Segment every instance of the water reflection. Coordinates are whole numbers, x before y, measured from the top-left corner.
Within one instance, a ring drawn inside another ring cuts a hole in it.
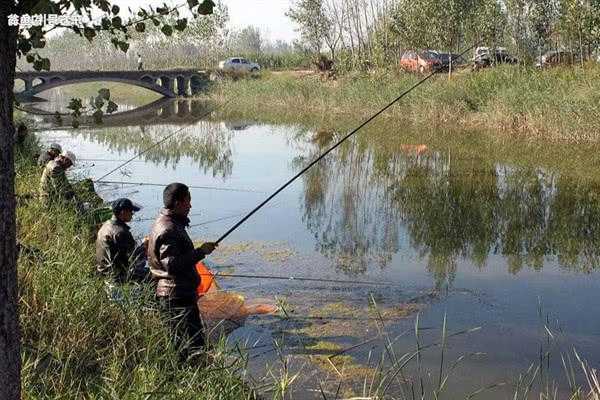
[[[177,126],[149,126],[114,128],[107,129],[81,130],[80,134],[88,140],[103,144],[112,151],[120,152],[129,151],[137,153],[144,153],[140,156],[142,160],[175,168],[182,158],[186,157],[203,172],[224,178],[230,175],[233,167],[232,152],[230,144],[232,135],[231,131],[221,129],[218,125],[211,122],[200,121],[182,130],[158,146],[150,148],[156,143],[177,130]]]
[[[483,269],[492,255],[502,255],[506,261],[508,271],[515,274],[527,267],[538,270],[542,268],[545,260],[553,258],[565,269],[588,273],[597,267],[600,250],[600,202],[597,185],[576,181],[568,176],[538,168],[510,166],[486,159],[453,160],[435,151],[405,151],[406,145],[373,147],[366,141],[355,141],[324,159],[304,176],[303,204],[304,208],[303,221],[316,238],[318,251],[335,262],[338,267],[350,272],[360,273],[365,271],[369,264],[385,267],[399,248],[399,239],[405,234],[415,252],[427,262],[427,267],[438,287],[453,283],[459,260],[465,259]],[[329,144],[305,140],[306,154],[296,157],[295,164],[298,169],[319,155]]]
[[[168,124],[175,125],[190,124],[210,117],[215,106],[209,102],[195,99],[180,99],[162,98],[152,102],[138,107],[134,107],[126,104],[119,104],[119,112],[104,115],[101,126],[111,127],[128,126],[143,126]],[[37,103],[30,103],[25,105],[25,110],[33,114],[38,114],[42,117],[42,121],[47,124],[54,126],[58,124],[55,115]],[[60,124],[66,126],[72,126],[72,120],[70,115],[61,115]],[[91,117],[85,118],[81,121],[83,125],[92,125],[93,121]],[[251,122],[246,122],[247,126]]]

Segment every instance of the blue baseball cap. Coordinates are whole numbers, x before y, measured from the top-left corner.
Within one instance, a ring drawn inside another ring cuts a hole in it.
[[[130,199],[126,198],[120,198],[112,202],[112,210],[114,214],[117,214],[123,210],[130,210],[135,212],[140,211],[141,208],[135,205],[134,204]]]

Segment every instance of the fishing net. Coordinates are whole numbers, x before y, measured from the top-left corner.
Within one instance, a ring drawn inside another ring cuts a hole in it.
[[[239,327],[243,326],[249,316],[261,314],[271,314],[277,311],[277,307],[272,302],[267,299],[256,299],[248,302],[243,295],[232,291],[226,291],[219,289],[214,276],[210,270],[200,261],[196,266],[196,270],[201,278],[201,282],[197,289],[198,298],[197,305],[200,314],[202,318],[207,339],[214,341],[221,337],[229,334]]]

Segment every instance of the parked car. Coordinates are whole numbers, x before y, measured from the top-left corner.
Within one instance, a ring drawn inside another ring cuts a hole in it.
[[[563,64],[571,64],[576,63],[575,56],[572,52],[564,50],[552,50],[554,51],[549,51],[542,55],[536,64],[536,67],[541,68],[553,66]]]
[[[473,69],[475,70],[483,68],[488,67],[494,64],[515,64],[518,62],[517,58],[510,55],[506,48],[500,47],[496,48],[493,52],[489,47],[477,47],[474,54],[473,63]]]
[[[441,64],[441,69],[448,71],[450,65],[450,61],[452,61],[452,67],[453,69],[461,65],[465,64],[465,61],[459,54],[442,52],[437,52],[439,60]]]
[[[233,57],[219,63],[219,70],[224,72],[245,73],[254,73],[260,71],[261,68],[259,64],[249,61],[244,58],[238,57]]]
[[[440,70],[442,68],[442,64],[438,56],[438,52],[431,50],[419,51],[408,50],[402,56],[400,62],[400,66],[407,71],[423,73]]]

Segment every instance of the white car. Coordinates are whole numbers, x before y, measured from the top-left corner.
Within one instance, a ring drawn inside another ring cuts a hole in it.
[[[244,58],[238,57],[233,57],[219,63],[219,70],[226,72],[249,72],[254,73],[259,72],[261,68],[259,64],[255,63],[249,61]]]

